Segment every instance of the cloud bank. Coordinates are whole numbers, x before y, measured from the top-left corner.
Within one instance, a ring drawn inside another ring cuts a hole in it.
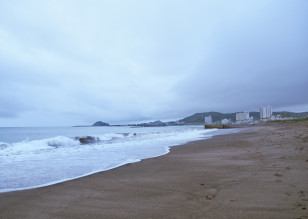
[[[274,109],[290,109],[298,111],[307,111],[308,101],[307,85],[308,81],[308,4],[306,0],[300,1],[275,0],[267,1],[126,1],[68,1],[13,1],[0,3],[0,126],[44,126],[88,124],[101,120],[114,124],[141,120],[179,118],[198,112],[213,111],[230,112],[246,110],[257,110],[260,105],[271,104]]]

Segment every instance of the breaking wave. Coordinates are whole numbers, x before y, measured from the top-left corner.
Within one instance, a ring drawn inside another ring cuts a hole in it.
[[[8,143],[0,142],[0,151],[6,150],[18,152],[27,152],[41,150],[51,149],[63,147],[71,147],[90,144],[105,143],[110,143],[119,139],[124,138],[135,136],[134,134],[127,133],[121,134],[111,133],[109,134],[89,136],[80,136],[74,137],[58,136],[56,137],[37,140],[27,140],[15,143]]]
[[[196,127],[187,127],[136,128],[124,127],[115,128],[97,129],[90,128],[84,129],[70,129],[70,133],[61,130],[61,132],[56,128],[34,129],[35,133],[42,134],[40,139],[30,139],[40,135],[31,135],[27,133],[28,129],[17,130],[17,134],[21,132],[23,138],[18,138],[20,142],[10,143],[6,142],[1,139],[0,146],[0,192],[17,190],[38,187],[55,183],[87,175],[95,172],[107,170],[132,162],[136,162],[140,160],[163,155],[169,152],[170,147],[202,138],[208,138],[212,136],[214,130],[206,130],[201,127]],[[19,139],[28,139],[22,141]]]

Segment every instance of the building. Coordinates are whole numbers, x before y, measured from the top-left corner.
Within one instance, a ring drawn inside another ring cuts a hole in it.
[[[271,115],[269,119],[272,120],[282,120],[282,119],[281,115]]]
[[[272,112],[272,107],[269,105],[265,106],[261,106],[260,109],[260,120],[267,120],[271,118]]]
[[[236,113],[236,124],[246,124],[250,122],[251,122],[251,118],[249,116],[249,112],[239,112],[241,113]]]
[[[206,117],[205,118],[205,124],[208,125],[209,125],[213,124],[211,115],[210,115]]]
[[[231,124],[231,119],[225,119],[227,118],[221,120],[221,124],[224,125]]]

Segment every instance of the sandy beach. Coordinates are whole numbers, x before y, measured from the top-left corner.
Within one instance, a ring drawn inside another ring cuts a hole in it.
[[[172,148],[170,153],[166,155],[123,166],[112,170],[42,188],[0,194],[0,218],[308,218],[308,123],[283,123],[245,128],[239,133],[216,136],[210,139],[191,142],[182,146]]]

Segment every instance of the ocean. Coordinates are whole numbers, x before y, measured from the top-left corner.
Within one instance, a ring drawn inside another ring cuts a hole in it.
[[[234,132],[237,130],[221,130],[209,129],[205,130],[202,126],[182,126],[148,127],[109,126],[111,127],[68,127],[28,128],[0,128],[0,192],[6,192],[33,188],[45,186],[88,175],[94,173],[108,170],[129,163],[137,162],[144,159],[160,156],[168,153],[170,147],[186,143],[190,141],[209,138],[214,135],[223,134],[227,132]]]

